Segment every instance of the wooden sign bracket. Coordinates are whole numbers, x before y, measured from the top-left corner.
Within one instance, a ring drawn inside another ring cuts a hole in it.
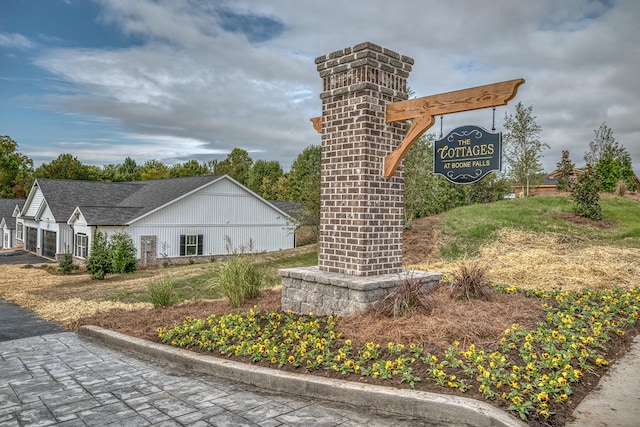
[[[505,105],[516,96],[519,86],[525,83],[525,79],[517,79],[508,81],[413,99],[386,104],[386,122],[392,122],[412,120],[412,123],[403,140],[396,149],[384,158],[384,177],[392,177],[403,157],[414,142],[435,123],[435,118],[440,115],[448,114]],[[314,127],[319,133],[322,129],[322,117],[311,118]]]

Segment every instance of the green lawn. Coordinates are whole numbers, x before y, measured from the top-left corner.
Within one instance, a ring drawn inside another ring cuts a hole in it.
[[[572,202],[567,196],[541,196],[523,199],[505,200],[488,204],[479,204],[457,208],[443,214],[443,234],[446,244],[440,249],[444,258],[452,260],[467,256],[475,256],[482,245],[489,243],[495,238],[495,232],[504,227],[534,232],[552,232],[580,238],[575,240],[587,240],[592,244],[597,243],[614,246],[640,248],[640,203],[627,199],[609,197],[601,199],[604,215],[604,219],[613,223],[611,227],[600,227],[574,223],[561,218],[557,213],[572,213]]]

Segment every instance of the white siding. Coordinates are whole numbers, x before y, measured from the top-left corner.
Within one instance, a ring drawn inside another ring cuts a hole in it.
[[[68,252],[73,253],[74,247],[74,239],[73,230],[70,226],[65,223],[58,223],[57,242],[57,254]]]
[[[25,216],[34,217],[38,211],[41,205],[44,201],[44,197],[42,192],[40,188],[36,188],[34,195],[28,208]]]
[[[132,238],[140,255],[140,236],[146,235],[157,236],[157,254],[164,252],[163,243],[167,246],[168,257],[177,257],[180,253],[180,235],[203,235],[203,255],[218,255],[227,253],[225,246],[225,236],[229,236],[234,248],[247,247],[252,240],[254,250],[258,252],[293,248],[295,243],[293,231],[287,222],[286,218],[270,205],[243,188],[228,180],[224,179],[215,183],[132,224],[126,231]]]
[[[1,247],[4,249],[9,249],[13,247],[14,246],[13,241],[13,235],[12,230],[11,230],[7,228],[2,228],[2,238]]]

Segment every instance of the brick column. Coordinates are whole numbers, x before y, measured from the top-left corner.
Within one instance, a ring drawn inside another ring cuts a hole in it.
[[[322,143],[320,224],[318,266],[320,270],[355,276],[370,276],[401,273],[402,269],[403,200],[404,195],[402,167],[390,178],[383,178],[383,159],[402,142],[405,131],[403,123],[387,123],[385,104],[407,99],[406,82],[414,60],[371,43],[367,42],[317,58],[315,62],[323,82],[322,103]]]

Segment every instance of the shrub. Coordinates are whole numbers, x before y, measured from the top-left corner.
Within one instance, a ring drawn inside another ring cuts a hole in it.
[[[578,176],[571,194],[571,197],[574,203],[574,212],[580,216],[591,219],[602,219],[603,215],[599,200],[599,195],[600,187],[599,178],[597,173],[591,164],[587,164],[582,173]]]
[[[466,298],[468,300],[477,299],[490,300],[492,289],[489,285],[485,269],[483,265],[477,262],[465,262],[457,269],[452,273],[450,283],[452,297],[458,299]]]
[[[218,278],[218,283],[222,293],[232,307],[237,308],[248,299],[253,299],[260,295],[260,290],[263,286],[263,277],[262,273],[254,263],[253,265],[246,256],[241,254],[232,257],[222,265]]]
[[[108,246],[106,234],[99,231],[96,231],[94,235],[90,253],[86,260],[85,269],[93,279],[103,280],[107,274],[111,272],[111,259]]]
[[[428,291],[424,285],[424,281],[413,277],[406,277],[390,292],[381,300],[375,304],[375,308],[379,314],[389,317],[409,317],[419,309],[430,314],[433,309],[428,298]]]
[[[119,232],[112,235],[110,239],[109,249],[112,267],[111,269],[111,273],[126,273],[136,271],[137,267],[136,252],[135,244],[130,236],[124,232]]]
[[[167,307],[173,304],[174,299],[175,279],[169,276],[164,276],[159,279],[153,281],[148,284],[148,291],[150,299],[155,308]]]
[[[70,274],[73,270],[77,268],[77,265],[74,264],[72,254],[69,252],[65,252],[60,259],[58,263],[59,269],[59,271],[66,275],[66,274]]]

